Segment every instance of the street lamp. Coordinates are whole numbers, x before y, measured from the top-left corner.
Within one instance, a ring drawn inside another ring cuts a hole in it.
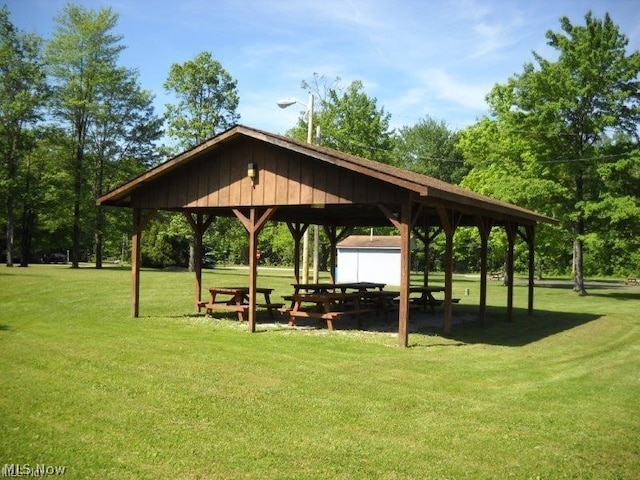
[[[277,104],[279,107],[283,109],[295,104],[298,103],[307,108],[308,112],[308,122],[307,143],[312,143],[312,129],[314,105],[314,95],[310,93],[309,102],[308,106],[294,99],[283,99],[278,101]]]
[[[310,93],[308,106],[294,99],[283,99],[278,101],[277,105],[283,109],[295,104],[298,103],[307,108],[308,112],[308,122],[307,143],[312,144],[313,121],[314,99],[314,95]],[[309,230],[306,229],[303,238],[303,279],[302,283],[308,283],[309,263],[309,255],[308,251],[309,247]],[[319,247],[319,230],[318,225],[314,225],[314,283],[318,283]]]

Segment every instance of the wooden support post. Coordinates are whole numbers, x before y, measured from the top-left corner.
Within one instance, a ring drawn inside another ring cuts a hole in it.
[[[249,216],[244,215],[238,208],[232,208],[233,212],[242,223],[249,235],[249,297],[248,326],[251,333],[255,332],[256,322],[256,298],[257,276],[257,241],[259,233],[268,219],[272,216],[276,209],[275,207],[266,208],[262,214],[258,215],[257,209],[253,207],[249,209]]]
[[[480,256],[480,283],[479,316],[479,322],[482,327],[486,324],[486,299],[487,295],[488,255],[488,240],[491,232],[492,222],[489,218],[478,216],[477,219],[477,224],[481,241]]]
[[[330,243],[330,260],[329,264],[330,278],[332,283],[336,283],[337,246],[338,243],[353,232],[353,227],[345,227],[340,232],[336,226],[329,226],[325,225],[324,229]]]
[[[256,228],[256,208],[250,208],[250,220],[251,228],[247,229],[249,238],[249,309],[248,313],[249,331],[253,333],[256,327],[256,298],[257,276],[257,243],[259,228]]]
[[[535,282],[534,278],[535,274],[535,225],[526,225],[524,231],[518,229],[517,231],[520,237],[527,243],[528,249],[528,315],[533,316],[534,300],[534,290]]]
[[[423,284],[424,286],[428,286],[429,282],[429,263],[430,249],[430,245],[428,242],[423,244],[424,248],[423,252],[424,256],[425,264],[423,272]]]
[[[413,218],[411,214],[412,206],[411,201],[402,203],[399,217],[388,209],[384,204],[378,204],[378,206],[392,224],[399,230],[401,238],[401,270],[400,287],[398,338],[400,347],[408,347],[408,327],[410,310],[409,305],[409,297],[411,257],[410,244]]]
[[[528,263],[528,276],[529,280],[528,289],[528,315],[532,317],[534,308],[534,297],[535,275],[535,225],[531,225],[526,227],[528,241],[527,242],[529,250]]]
[[[132,289],[131,315],[135,318],[139,317],[140,280],[140,263],[141,257],[140,248],[142,231],[157,212],[155,208],[143,215],[142,209],[134,208],[133,215],[131,241]]]
[[[430,235],[429,232],[430,228],[425,223],[424,227],[424,232],[420,230],[417,226],[414,226],[413,231],[414,235],[423,243],[424,249],[425,267],[423,273],[423,285],[428,287],[429,279],[429,259],[430,245],[437,236],[442,232],[442,228],[438,227],[433,229],[434,230]]]
[[[445,287],[444,312],[443,332],[446,336],[450,333],[452,324],[452,302],[453,262],[453,240],[455,232],[461,217],[459,213],[449,210],[442,206],[438,206],[437,210],[443,230],[445,234],[446,241],[445,248]]]
[[[293,238],[294,242],[294,283],[300,283],[300,251],[301,241],[303,237],[309,226],[309,223],[295,223],[287,222],[287,225]]]
[[[210,225],[215,217],[213,216],[209,216],[205,219],[204,215],[199,213],[194,216],[188,212],[183,212],[184,215],[191,227],[193,232],[194,242],[194,271],[195,277],[194,298],[194,304],[197,312],[198,310],[198,304],[202,298],[202,266],[203,244],[203,234]]]
[[[325,225],[324,228],[325,233],[329,241],[330,246],[329,261],[329,270],[331,284],[336,282],[337,251],[337,247],[338,239],[339,235],[336,226],[329,226]]]
[[[517,225],[512,222],[506,222],[505,229],[507,235],[508,245],[507,251],[506,268],[505,274],[507,282],[507,319],[509,322],[513,321],[513,306],[514,284],[514,249]]]
[[[408,332],[409,314],[410,312],[409,303],[410,269],[411,263],[411,210],[412,206],[411,202],[403,202],[401,209],[400,222],[399,226],[401,241],[401,276],[399,313],[398,342],[401,347],[408,347]]]
[[[434,229],[432,234],[427,236],[427,241],[425,245],[425,259],[426,263],[425,268],[424,285],[428,287],[428,280],[429,266],[428,262],[430,253],[430,245],[435,239],[443,230],[440,226]]]
[[[425,224],[422,231],[417,225],[413,228],[413,234],[422,242],[423,246],[423,252],[425,261],[425,265],[423,271],[423,285],[428,287],[429,275],[429,267],[428,269],[429,261],[429,241],[428,239],[429,227]]]
[[[131,240],[131,257],[132,279],[132,294],[131,313],[132,317],[137,318],[139,317],[140,278],[140,261],[141,257],[140,253],[141,237],[141,230],[140,226],[142,222],[142,214],[141,209],[133,209],[133,224]]]

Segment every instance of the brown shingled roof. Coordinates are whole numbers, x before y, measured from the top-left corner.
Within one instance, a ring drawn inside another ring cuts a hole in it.
[[[540,222],[557,223],[554,219],[522,207],[498,200],[431,177],[402,169],[325,147],[311,144],[283,136],[244,126],[237,125],[191,149],[180,154],[130,180],[97,199],[97,205],[130,206],[131,193],[180,167],[222,146],[244,138],[250,138],[288,150],[314,159],[332,164],[407,190],[417,195],[417,199],[429,200],[431,205],[446,204],[470,216],[481,214],[504,219],[508,218],[524,222]],[[287,214],[282,210],[276,217]],[[299,206],[309,208],[309,204]]]

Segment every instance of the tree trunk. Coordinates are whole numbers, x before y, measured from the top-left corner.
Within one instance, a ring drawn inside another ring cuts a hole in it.
[[[505,254],[503,268],[503,273],[504,273],[502,285],[504,286],[508,286],[509,284],[509,274],[508,263],[507,254]]]
[[[573,258],[574,276],[574,284],[573,291],[581,295],[587,295],[584,283],[583,266],[583,243],[582,239],[585,232],[585,221],[583,211],[580,205],[584,198],[584,180],[582,174],[576,176],[576,209],[579,213],[574,227],[575,235],[573,244],[574,260]]]
[[[94,238],[95,267],[98,269],[102,268],[103,246],[103,238],[102,231],[101,227],[98,227],[95,233]],[[100,216],[100,213],[97,214]]]
[[[21,241],[20,246],[21,252],[20,267],[28,267],[31,256],[31,234],[34,223],[35,215],[32,209],[30,194],[31,163],[29,159],[27,162],[27,169],[23,191],[25,194],[23,198],[22,216],[21,235]]]
[[[542,259],[538,258],[537,263],[537,280],[543,280],[544,273],[543,268],[544,270],[544,265]]]
[[[73,219],[72,242],[72,268],[79,268],[80,254],[80,202],[76,199],[74,202],[74,214]],[[76,189],[76,194],[78,193]]]
[[[586,295],[587,293],[584,282],[583,267],[583,244],[581,239],[574,239],[574,264],[575,268],[574,279],[574,285],[573,290],[580,295]]]
[[[94,242],[95,266],[97,270],[103,267],[103,236],[105,219],[103,209],[101,208],[97,208],[95,221]],[[103,194],[104,172],[105,165],[104,156],[101,154],[99,158],[96,182],[95,193],[96,198],[99,198]]]
[[[78,143],[76,149],[76,156],[74,160],[74,166],[73,170],[74,180],[74,212],[73,219],[72,242],[72,268],[79,268],[80,256],[80,208],[82,189],[82,178],[83,174],[82,170],[83,158],[83,143],[84,139],[83,128],[79,126],[78,137]]]
[[[31,252],[31,232],[33,227],[35,214],[26,204],[23,208],[21,242],[21,256],[20,267],[28,267]]]
[[[8,174],[8,182],[6,206],[7,219],[6,220],[6,267],[13,267],[14,228],[14,197],[17,167],[16,161],[13,156],[13,151],[12,146],[9,146],[9,150],[6,155],[6,159],[8,166],[7,172]]]
[[[11,188],[9,191],[7,201],[7,212],[6,235],[6,267],[13,267],[13,259],[12,255],[14,239],[14,233],[13,210],[13,198],[11,192]]]
[[[191,235],[189,239],[189,256],[188,271],[190,272],[194,272],[195,270],[195,239],[193,235]]]

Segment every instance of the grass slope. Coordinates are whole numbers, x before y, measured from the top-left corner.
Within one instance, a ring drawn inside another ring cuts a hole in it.
[[[130,318],[130,272],[126,270],[35,266],[0,270],[0,465],[67,466],[66,478],[276,478],[280,479],[443,478],[637,478],[640,471],[640,289],[590,289],[590,295],[581,298],[562,288],[536,288],[536,317],[526,317],[526,288],[516,288],[516,317],[513,323],[503,322],[506,289],[491,281],[489,286],[490,322],[484,329],[472,322],[456,326],[447,339],[435,329],[410,334],[408,349],[397,348],[397,338],[390,333],[266,327],[262,316],[254,335],[230,316],[212,320],[192,314],[193,281],[191,273],[142,271],[141,319]],[[463,299],[453,312],[470,315],[476,311],[478,280],[456,276],[453,294]],[[260,272],[259,285],[275,287],[274,298],[290,292],[290,274],[266,269]],[[204,273],[204,285],[245,285],[244,271],[217,270]]]

